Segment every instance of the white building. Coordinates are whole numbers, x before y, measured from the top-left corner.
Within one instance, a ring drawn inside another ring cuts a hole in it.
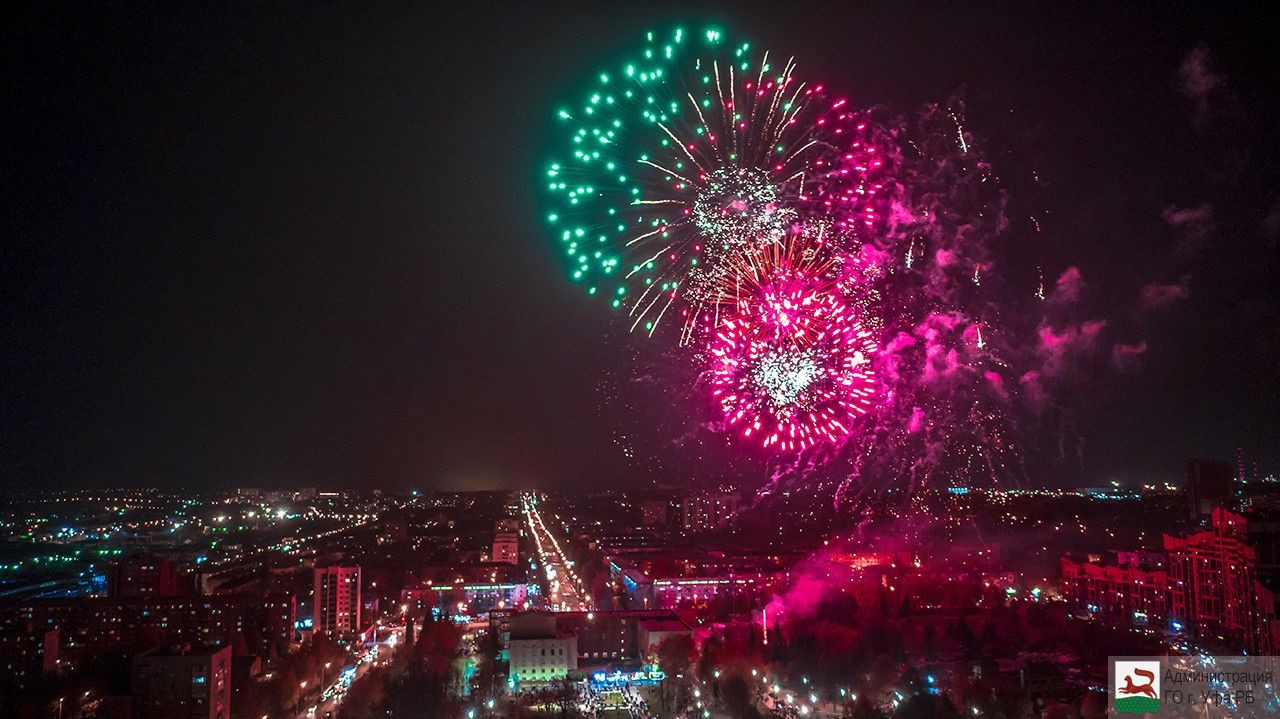
[[[571,633],[562,633],[557,631],[555,614],[543,612],[530,612],[513,617],[509,645],[509,664],[510,678],[522,684],[532,684],[554,682],[564,679],[578,668],[577,637]]]
[[[577,670],[577,646],[576,637],[569,635],[560,637],[536,639],[511,639],[509,652],[510,676],[522,684],[554,682],[565,679],[569,673]]]
[[[495,535],[492,546],[491,561],[501,563],[518,564],[518,554],[519,538],[517,533],[500,532]]]

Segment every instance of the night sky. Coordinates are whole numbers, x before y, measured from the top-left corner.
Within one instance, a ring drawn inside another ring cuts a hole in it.
[[[541,221],[536,180],[551,149],[550,118],[558,101],[578,96],[591,73],[636,46],[644,30],[677,22],[715,22],[776,52],[799,55],[800,69],[846,90],[856,105],[887,104],[904,110],[964,93],[970,128],[1041,174],[1052,242],[1045,274],[1078,265],[1099,314],[1129,320],[1130,338],[1148,343],[1141,372],[1099,382],[1078,399],[1085,459],[1044,480],[1096,484],[1113,479],[1178,479],[1191,455],[1233,459],[1239,445],[1267,471],[1280,470],[1280,78],[1271,28],[1249,12],[1112,3],[1102,9],[872,3],[672,6],[646,3],[554,8],[548,3],[365,4],[41,4],[11,12],[3,27],[3,251],[0,262],[0,487],[18,489],[129,485],[184,489],[285,485],[419,487],[622,485],[634,474],[610,439],[618,408],[602,407],[598,384],[629,355],[609,308],[568,281],[558,248]],[[1148,282],[1185,285],[1189,295],[1156,318],[1132,321],[1140,288]]]

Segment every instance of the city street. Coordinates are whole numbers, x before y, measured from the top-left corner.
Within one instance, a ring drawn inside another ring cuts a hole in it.
[[[591,609],[590,599],[580,588],[580,579],[566,558],[558,541],[548,528],[539,510],[537,496],[532,493],[521,494],[521,507],[537,550],[539,567],[545,577],[548,591],[546,602],[548,607],[560,611],[586,611]]]

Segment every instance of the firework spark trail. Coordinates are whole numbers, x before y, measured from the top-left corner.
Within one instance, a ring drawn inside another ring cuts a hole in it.
[[[613,307],[626,307],[635,328],[652,333],[663,315],[679,315],[682,343],[694,342],[697,312],[707,305],[689,282],[712,272],[739,248],[778,241],[795,225],[827,213],[834,188],[822,196],[824,204],[805,200],[810,189],[843,183],[858,185],[863,179],[838,164],[840,156],[857,154],[857,118],[844,100],[831,100],[820,86],[798,81],[793,57],[775,69],[768,53],[754,53],[749,43],[732,44],[716,29],[699,35],[678,29],[666,34],[649,33],[639,57],[602,73],[583,101],[556,112],[568,143],[566,157],[549,165],[546,175],[551,208],[546,217],[570,259],[572,278],[585,284],[589,294],[606,294]],[[650,289],[669,296],[667,303],[655,303]]]

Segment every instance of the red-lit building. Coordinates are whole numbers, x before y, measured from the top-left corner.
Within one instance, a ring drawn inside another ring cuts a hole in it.
[[[1256,558],[1254,549],[1246,543],[1247,525],[1245,518],[1217,507],[1212,512],[1211,529],[1184,537],[1164,536],[1169,584],[1171,615],[1198,636],[1215,639],[1234,649],[1246,651],[1250,654],[1270,654],[1273,650],[1274,596],[1256,580]]]
[[[748,611],[771,598],[779,576],[772,574],[750,574],[746,575],[699,577],[664,577],[652,581],[649,590],[653,600],[647,603],[649,608],[660,609],[676,609],[696,605],[700,603],[722,602],[733,611]]]
[[[229,719],[231,712],[232,654],[229,645],[218,649],[195,651],[179,651],[160,649],[142,654],[134,660],[131,683],[132,716],[136,719]]]
[[[1109,564],[1066,556],[1061,561],[1063,598],[1077,607],[1095,613],[1115,616],[1139,622],[1161,619],[1213,645],[1255,655],[1272,653],[1276,648],[1275,596],[1256,580],[1256,557],[1254,548],[1248,544],[1246,518],[1218,507],[1211,511],[1211,529],[1181,537],[1163,535],[1164,553],[1120,552],[1117,561]]]
[[[771,598],[777,584],[787,581],[789,567],[795,558],[788,554],[733,554],[696,548],[627,551],[606,555],[612,578],[625,588],[624,605],[632,609],[676,609],[702,605],[713,606],[732,612],[750,611]]]
[[[315,632],[337,637],[350,636],[361,632],[361,572],[359,567],[331,566],[315,568],[314,573],[313,602],[313,628]]]
[[[55,628],[45,631],[30,631],[25,627],[12,626],[0,628],[0,690],[25,688],[31,680],[41,676],[55,673],[59,665],[60,632]]]
[[[1119,617],[1138,622],[1143,622],[1166,618],[1169,614],[1169,580],[1162,565],[1133,560],[1104,564],[1064,556],[1061,561],[1062,583],[1062,595],[1068,602],[1094,613]]]

